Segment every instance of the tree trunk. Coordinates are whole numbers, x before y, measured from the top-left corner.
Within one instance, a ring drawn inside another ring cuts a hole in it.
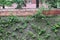
[[[18,4],[16,9],[21,9],[22,8],[20,4]]]
[[[24,1],[24,5],[26,8],[26,0]]]
[[[2,9],[5,9],[5,5],[1,6],[4,8]]]
[[[36,8],[39,8],[39,0],[36,0]]]

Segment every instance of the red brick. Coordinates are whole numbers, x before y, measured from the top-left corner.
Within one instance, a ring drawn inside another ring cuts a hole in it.
[[[37,10],[24,10],[26,11],[22,10],[23,11],[19,10],[17,11],[15,8],[13,11],[9,10],[11,11],[5,10],[6,11],[1,10],[0,12],[0,16],[7,16],[12,15],[23,16],[33,15],[36,14]],[[54,9],[56,10],[45,10],[44,9],[43,14],[48,15],[59,15],[60,14],[60,10]]]

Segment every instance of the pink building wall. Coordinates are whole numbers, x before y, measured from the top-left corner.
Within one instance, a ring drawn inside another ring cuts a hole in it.
[[[29,0],[32,2],[30,3],[26,3],[26,7],[21,7],[24,8],[36,8],[36,0]],[[15,2],[14,4],[11,5],[13,6],[7,6],[4,8],[9,9],[14,9],[18,6],[17,5]],[[48,5],[44,3],[43,4],[39,4],[39,9],[42,5],[46,8],[48,8]],[[0,7],[1,10],[3,8],[1,7]]]
[[[36,0],[32,0],[32,3],[35,4],[36,2]]]

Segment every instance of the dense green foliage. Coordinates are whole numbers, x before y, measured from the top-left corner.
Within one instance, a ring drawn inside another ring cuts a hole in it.
[[[12,0],[14,4],[15,3],[19,5],[17,7],[18,9],[22,8],[23,4],[24,6],[24,0]]]
[[[0,0],[0,4],[3,8],[4,10],[5,8],[5,6],[10,6],[14,3],[18,4],[17,5],[18,10],[19,8],[23,8],[22,7],[25,3],[24,4],[24,0]]]
[[[0,0],[0,4],[4,9],[6,5],[9,6],[11,6],[12,2],[9,0]]]
[[[50,7],[57,8],[58,8],[59,5],[60,7],[60,0],[47,0],[46,2],[50,4]]]

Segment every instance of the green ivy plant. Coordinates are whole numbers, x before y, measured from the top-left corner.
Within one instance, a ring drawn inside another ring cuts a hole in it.
[[[28,35],[30,35],[30,37],[34,38],[32,39],[36,38],[36,36],[33,32],[29,31],[28,30]]]
[[[59,28],[60,30],[60,26],[58,22],[57,24],[56,24],[52,26],[52,29],[56,34],[58,31]]]
[[[46,34],[45,37],[47,40],[50,36],[50,34]]]
[[[41,29],[41,28],[36,26],[33,24],[31,24],[32,29],[34,29],[37,34],[41,35],[45,33],[46,32],[45,29]]]
[[[39,30],[41,31],[37,33],[40,35],[41,35],[45,33],[47,31],[43,30]]]

